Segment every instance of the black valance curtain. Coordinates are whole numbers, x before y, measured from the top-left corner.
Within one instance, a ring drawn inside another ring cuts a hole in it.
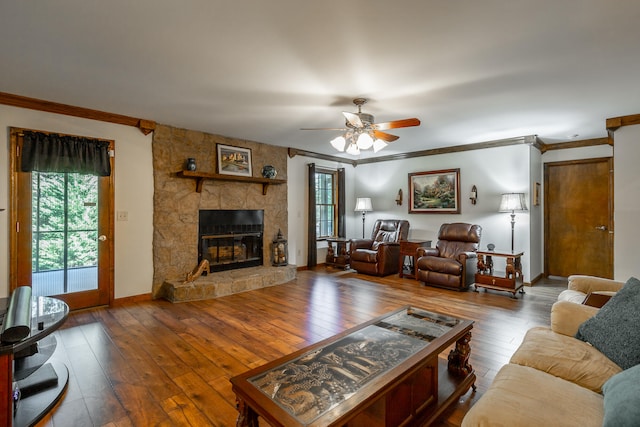
[[[31,131],[24,131],[21,158],[21,171],[26,172],[38,171],[40,172],[77,173],[90,174],[100,176],[108,176],[112,173],[109,158],[109,142],[105,141],[73,136],[54,134],[48,134]]]

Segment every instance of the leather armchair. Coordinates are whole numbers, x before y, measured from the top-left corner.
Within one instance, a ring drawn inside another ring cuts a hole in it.
[[[482,231],[481,226],[464,223],[442,224],[438,234],[438,241],[435,248],[417,248],[416,259],[417,279],[428,285],[450,288],[457,290],[465,290],[474,282],[477,269],[477,253]]]
[[[350,267],[361,273],[380,276],[390,275],[398,272],[398,268],[400,252],[399,241],[407,239],[409,228],[409,222],[405,220],[399,220],[390,219],[386,220],[377,220],[374,225],[370,239],[351,239],[350,244]]]

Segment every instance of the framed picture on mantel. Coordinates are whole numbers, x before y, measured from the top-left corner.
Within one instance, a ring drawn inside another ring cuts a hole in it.
[[[460,214],[460,169],[448,169],[435,171],[411,173],[408,175],[409,179],[409,213],[439,213]]]
[[[217,153],[218,173],[221,174],[252,177],[252,167],[251,150],[247,148],[243,148],[217,144]]]

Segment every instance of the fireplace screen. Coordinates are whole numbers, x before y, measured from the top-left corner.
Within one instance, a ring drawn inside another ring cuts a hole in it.
[[[199,226],[199,263],[203,258],[209,261],[211,271],[219,271],[263,265],[263,210],[201,210]]]

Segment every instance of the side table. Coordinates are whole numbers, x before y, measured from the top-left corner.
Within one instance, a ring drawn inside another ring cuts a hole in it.
[[[28,396],[22,396],[14,413],[13,397],[14,367],[14,355],[32,347],[39,341],[48,336],[62,325],[68,316],[69,310],[68,305],[59,299],[49,297],[33,296],[31,303],[32,307],[31,330],[29,336],[17,342],[9,343],[0,343],[0,411],[0,425],[18,427],[34,425],[50,411],[62,396],[67,387],[69,375],[67,368],[62,362],[53,361],[43,365],[24,380],[27,380],[32,377],[37,378],[40,372],[54,371],[57,378],[57,383]],[[2,298],[0,302],[0,314],[4,314],[8,309],[8,299]],[[55,343],[55,337],[50,337]]]
[[[414,239],[410,240],[399,241],[400,247],[399,265],[398,269],[400,278],[408,277],[416,279],[415,262],[414,258],[417,250],[420,247],[431,247],[431,240],[419,240]],[[405,257],[409,257],[409,263],[405,268]]]
[[[350,257],[348,249],[348,244],[351,239],[343,238],[328,238],[327,241],[328,246],[327,251],[325,263],[328,265],[345,269],[349,266],[350,262]]]
[[[518,291],[524,294],[521,258],[524,254],[524,252],[501,251],[497,250],[491,251],[484,251],[478,250],[477,252],[478,262],[477,260],[478,267],[475,276],[475,287],[477,291],[479,287],[490,289],[511,292],[514,299]],[[494,271],[494,262],[493,257],[505,258],[505,268],[504,272],[500,272]]]

